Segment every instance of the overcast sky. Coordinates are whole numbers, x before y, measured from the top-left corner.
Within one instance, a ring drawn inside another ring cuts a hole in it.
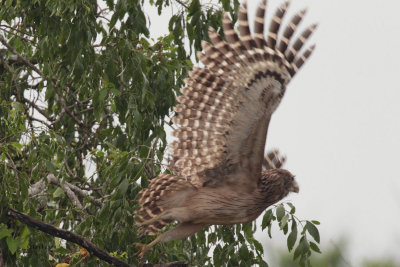
[[[390,257],[400,260],[400,176],[398,170],[400,160],[400,1],[392,0],[377,1],[367,0],[296,0],[291,4],[285,22],[300,8],[308,7],[308,13],[301,28],[314,22],[321,24],[309,44],[316,43],[317,47],[313,55],[289,85],[284,99],[271,120],[267,142],[267,149],[278,148],[288,157],[286,168],[295,174],[300,186],[300,193],[288,197],[296,205],[298,218],[319,220],[323,247],[336,243],[343,237],[348,240],[349,254],[346,259],[355,267],[365,258]],[[155,9],[147,8],[146,12],[150,15],[152,36],[156,37],[167,32],[168,16],[158,17]],[[282,235],[277,233],[272,240],[262,236],[268,248],[285,244]],[[271,14],[282,1],[270,0],[267,12],[267,19],[271,19]],[[258,1],[249,1],[249,14],[252,19]]]

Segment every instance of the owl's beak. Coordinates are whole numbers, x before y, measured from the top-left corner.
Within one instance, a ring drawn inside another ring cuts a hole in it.
[[[295,181],[293,181],[291,188],[290,186],[290,191],[292,192],[299,193],[299,186],[297,182]]]

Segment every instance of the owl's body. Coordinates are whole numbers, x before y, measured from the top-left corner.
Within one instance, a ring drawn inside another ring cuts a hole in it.
[[[239,30],[241,37],[237,36],[229,17],[225,14],[223,21],[224,32],[227,42],[214,30],[210,28],[209,36],[213,44],[202,42],[204,54],[198,52],[198,58],[205,64],[204,68],[194,68],[185,81],[188,86],[181,88],[182,96],[176,97],[179,103],[174,110],[179,114],[172,120],[178,127],[172,134],[179,139],[171,144],[172,151],[170,169],[174,174],[161,174],[150,182],[149,187],[141,191],[140,204],[135,219],[137,225],[141,226],[144,233],[155,234],[167,225],[175,221],[181,222],[178,226],[161,235],[148,245],[143,245],[140,256],[156,243],[187,237],[208,225],[246,223],[254,220],[269,206],[284,198],[290,192],[298,192],[298,186],[290,172],[278,168],[283,163],[274,152],[264,159],[264,150],[267,132],[271,116],[278,106],[285,93],[287,84],[315,49],[313,45],[298,56],[300,50],[307,39],[315,29],[316,25],[309,26],[292,44],[291,39],[297,26],[304,16],[305,10],[298,12],[292,19],[278,41],[278,35],[280,24],[288,6],[288,2],[284,3],[276,12],[271,22],[267,40],[264,39],[264,30],[265,0],[257,10],[254,28],[254,39],[251,35],[248,25],[246,3],[239,10]]]

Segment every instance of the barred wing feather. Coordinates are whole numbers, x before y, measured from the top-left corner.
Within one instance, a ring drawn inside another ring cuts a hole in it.
[[[246,3],[241,6],[238,17],[240,38],[237,34],[228,15],[224,14],[223,25],[226,41],[213,29],[208,30],[212,44],[202,41],[203,53],[198,52],[198,57],[205,66],[194,68],[186,81],[186,86],[181,89],[182,95],[177,98],[179,104],[174,108],[178,114],[172,121],[179,126],[172,134],[179,139],[171,144],[171,154],[176,172],[197,186],[201,186],[210,181],[215,184],[234,178],[230,174],[237,171],[244,172],[250,181],[258,181],[264,158],[264,149],[268,127],[271,116],[278,106],[284,94],[288,83],[312,53],[314,45],[300,53],[304,44],[317,26],[312,24],[295,40],[291,40],[296,29],[305,14],[305,10],[298,12],[290,21],[279,38],[279,31],[283,17],[288,7],[288,2],[284,3],[276,12],[272,18],[266,40],[264,36],[264,20],[266,1],[262,1],[257,10],[254,28],[254,37],[250,34]]]

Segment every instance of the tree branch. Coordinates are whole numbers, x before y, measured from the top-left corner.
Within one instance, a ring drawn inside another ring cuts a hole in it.
[[[44,77],[44,75],[41,70],[40,70],[28,60],[25,58],[20,54],[10,45],[7,42],[1,35],[0,38],[0,42],[9,49],[10,52],[17,56],[17,58],[27,65],[33,70],[41,76]]]
[[[29,226],[37,229],[50,235],[55,236],[76,244],[88,250],[90,254],[95,256],[104,261],[117,266],[131,267],[134,265],[130,265],[117,258],[110,255],[89,241],[88,239],[68,231],[51,225],[43,222],[32,217],[26,214],[11,208],[9,208],[8,215],[13,218]]]
[[[189,9],[189,6],[181,1],[179,0],[175,0],[175,1],[187,9]]]
[[[138,266],[140,267],[188,267],[188,263],[183,261],[176,261],[178,262],[173,262],[162,264],[144,264]]]

